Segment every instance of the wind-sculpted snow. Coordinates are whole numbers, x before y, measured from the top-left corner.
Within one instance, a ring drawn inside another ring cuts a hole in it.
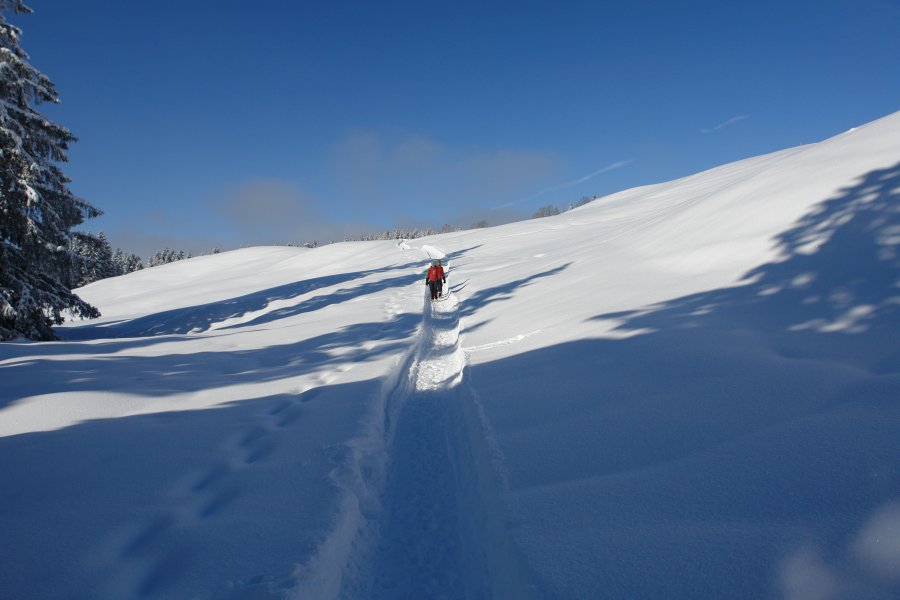
[[[821,142],[731,164],[675,181],[624,191],[557,216],[416,240],[336,244],[315,249],[255,248],[192,259],[93,284],[78,291],[105,314],[98,322],[75,322],[59,331],[68,342],[0,344],[0,594],[4,599],[97,598],[452,598],[883,599],[900,597],[897,563],[900,424],[900,113]],[[447,297],[433,304],[426,300],[423,271],[438,257],[447,268]]]

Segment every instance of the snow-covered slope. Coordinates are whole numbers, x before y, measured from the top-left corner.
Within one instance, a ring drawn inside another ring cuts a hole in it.
[[[410,241],[337,244],[316,249],[253,248],[183,261],[87,286],[80,293],[104,312],[102,320],[61,328],[65,343],[0,345],[0,533],[0,590],[9,598],[792,598],[891,598],[900,596],[900,273],[900,117],[899,113],[819,143],[734,163],[673,182],[624,191],[555,217]],[[422,273],[430,257],[449,262],[447,297],[433,306],[425,299]]]

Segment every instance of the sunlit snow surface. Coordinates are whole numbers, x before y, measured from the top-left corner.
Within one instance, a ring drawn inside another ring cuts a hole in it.
[[[628,190],[555,217],[404,242],[343,243],[317,248],[252,248],[192,259],[89,285],[79,293],[102,310],[103,319],[60,327],[62,342],[0,344],[0,599],[102,598],[678,598],[889,599],[900,592],[900,113],[819,143],[742,161],[673,182]],[[430,304],[422,274],[432,258],[442,258],[449,271],[444,298]]]

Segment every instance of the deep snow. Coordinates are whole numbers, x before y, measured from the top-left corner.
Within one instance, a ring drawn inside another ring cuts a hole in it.
[[[822,142],[734,163],[679,180],[625,191],[556,217],[411,241],[346,243],[313,249],[252,248],[184,261],[93,284],[79,292],[104,313],[103,319],[59,328],[64,342],[0,344],[0,598],[788,598],[900,598],[900,255],[900,117],[898,113]],[[433,306],[425,297],[422,272],[431,256],[448,261],[448,295]]]

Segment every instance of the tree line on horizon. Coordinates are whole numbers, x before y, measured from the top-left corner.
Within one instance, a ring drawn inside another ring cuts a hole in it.
[[[70,280],[75,288],[104,279],[123,275],[137,271],[194,257],[191,252],[177,251],[167,247],[158,251],[152,255],[145,265],[139,255],[124,251],[120,248],[113,249],[103,231],[96,235],[74,232],[70,244],[70,251],[73,256],[71,267]],[[220,252],[220,248],[214,248],[210,253],[215,254]]]
[[[145,264],[137,254],[127,252],[119,248],[113,250],[103,231],[95,236],[78,231],[73,234],[70,244],[70,249],[73,255],[71,278],[72,286],[77,288],[100,280],[195,257],[193,253],[182,250],[177,251],[167,247],[154,253]],[[439,230],[430,227],[420,228],[397,228],[345,237],[342,241],[375,241],[416,239],[438,234],[491,227],[490,223],[485,220],[481,220],[465,228],[444,224]],[[592,202],[598,196],[583,196],[576,202],[570,203],[563,208],[552,205],[545,205],[536,210],[530,218],[534,219],[557,215]],[[315,240],[301,243],[287,242],[288,247],[318,248],[320,244]],[[222,251],[216,246],[209,254],[216,254]],[[337,240],[331,240],[328,244],[333,244]]]

